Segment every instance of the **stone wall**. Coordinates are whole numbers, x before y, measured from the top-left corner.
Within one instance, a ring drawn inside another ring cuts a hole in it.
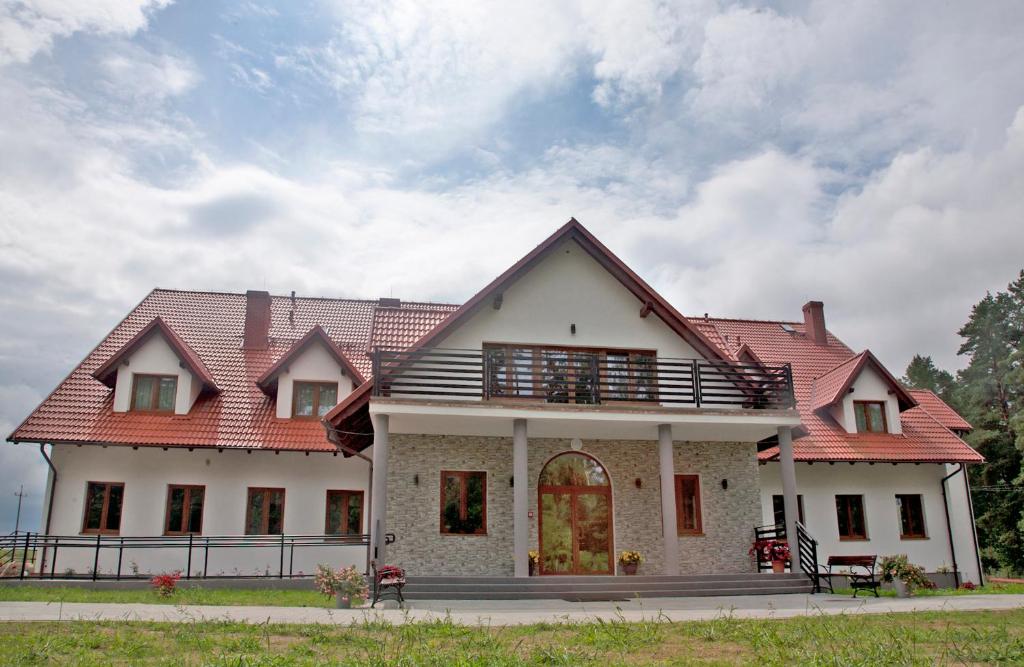
[[[512,438],[392,434],[390,443],[389,472],[388,531],[396,533],[397,541],[388,548],[387,560],[406,568],[413,575],[484,575],[507,576],[513,575],[512,489]],[[739,572],[753,569],[747,551],[760,515],[756,446],[752,443],[675,443],[675,472],[701,474],[704,536],[680,537],[681,573]],[[645,441],[584,441],[581,451],[595,457],[606,469],[612,484],[614,552],[635,548],[645,556],[640,574],[663,574],[663,547],[657,441]],[[440,470],[482,470],[487,472],[487,534],[483,536],[440,535]],[[537,481],[544,464],[556,454],[571,450],[570,440],[530,438],[528,443],[530,549],[538,549],[538,514]],[[721,479],[729,479],[729,490],[721,489]]]

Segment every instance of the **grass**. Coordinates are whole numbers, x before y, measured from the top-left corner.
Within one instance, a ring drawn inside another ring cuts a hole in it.
[[[258,625],[227,622],[160,623],[120,622],[0,623],[0,664],[49,664],[100,665],[117,664],[290,665],[333,664],[364,665],[602,665],[632,664],[685,665],[748,664],[770,667],[797,664],[822,665],[885,665],[1020,664],[1024,657],[1024,610],[993,612],[938,612],[868,616],[817,616],[780,620],[741,620],[727,616],[708,622],[601,622],[546,624],[515,627],[460,626],[447,619],[395,625],[372,620],[346,625]]]
[[[171,596],[161,596],[149,588],[141,589],[102,590],[72,587],[44,587],[9,585],[0,586],[0,601],[88,602],[103,603],[139,603],[181,605],[217,605],[312,607],[334,607],[334,601],[313,590],[310,582],[310,590],[217,589],[196,587],[179,587]]]
[[[913,595],[917,597],[952,596],[958,596],[988,594],[1024,594],[1024,584],[1011,584],[997,583],[971,589],[915,589]],[[879,594],[883,597],[897,597],[894,589],[880,589]],[[854,591],[850,588],[837,588],[835,590],[836,595],[852,595]],[[870,592],[862,591],[857,597],[870,596]]]

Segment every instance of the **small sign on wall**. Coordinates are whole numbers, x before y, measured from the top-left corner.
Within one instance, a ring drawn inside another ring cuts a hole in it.
[[[531,509],[529,512],[528,510],[528,518],[532,519],[533,517],[534,519],[534,513]]]

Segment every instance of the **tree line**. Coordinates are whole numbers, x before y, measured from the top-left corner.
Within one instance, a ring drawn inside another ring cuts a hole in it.
[[[1024,288],[1024,270],[1005,292],[990,293],[972,307],[968,322],[957,332],[963,340],[958,352],[969,359],[968,366],[954,374],[936,367],[930,356],[915,355],[907,368],[903,382],[912,388],[931,389],[970,422],[974,430],[964,439],[986,458],[986,463],[969,467],[979,540],[985,570],[1012,573],[1024,573],[1024,438]]]

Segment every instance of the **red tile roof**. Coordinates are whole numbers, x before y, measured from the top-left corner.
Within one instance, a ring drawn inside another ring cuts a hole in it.
[[[972,425],[963,418],[951,407],[932,391],[912,389],[908,391],[924,409],[945,427],[955,431],[968,431],[973,430]]]
[[[311,451],[338,451],[326,438],[323,426],[317,421],[276,419],[273,399],[263,393],[255,381],[317,324],[365,377],[370,376],[371,366],[368,350],[373,337],[410,336],[405,328],[389,331],[390,322],[381,321],[374,330],[378,301],[297,297],[293,307],[290,297],[274,296],[271,301],[270,347],[266,350],[242,350],[245,309],[245,294],[180,291],[155,289],[144,299],[11,435],[11,440],[35,442],[75,442],[155,446],[222,447]],[[203,362],[221,393],[199,397],[189,414],[181,416],[112,412],[112,391],[91,374],[147,327],[153,327],[157,317]],[[400,307],[409,310],[454,310],[452,305],[409,303]],[[426,322],[420,334],[431,326]]]
[[[922,405],[901,412],[902,434],[850,434],[830,417],[815,410],[816,400],[812,397],[817,379],[826,388],[833,385],[830,375],[845,378],[844,370],[867,362],[868,352],[857,355],[831,333],[827,334],[827,346],[818,346],[806,337],[803,322],[768,321],[714,318],[691,318],[707,337],[720,339],[733,356],[746,344],[765,364],[790,363],[793,371],[794,390],[805,436],[794,439],[794,454],[797,461],[969,462],[981,462],[983,458],[941,423]],[[778,456],[777,447],[759,453],[760,460],[770,460]]]
[[[813,410],[819,410],[832,406],[841,401],[864,368],[869,365],[875,370],[890,387],[891,391],[897,395],[901,410],[916,406],[917,402],[897,380],[892,376],[869,350],[866,350],[841,363],[831,370],[813,381],[809,407]]]

